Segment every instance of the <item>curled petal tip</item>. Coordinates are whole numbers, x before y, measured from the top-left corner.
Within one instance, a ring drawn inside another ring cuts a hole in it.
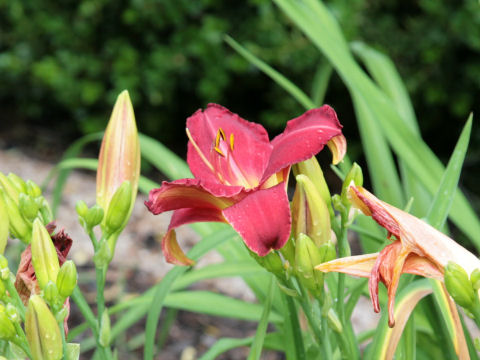
[[[332,160],[332,164],[336,165],[342,161],[346,153],[347,148],[347,144],[346,139],[343,135],[344,134],[340,134],[328,140],[327,145],[331,152],[333,157]]]
[[[162,240],[162,248],[165,258],[167,262],[176,265],[191,266],[195,264],[195,263],[192,259],[188,258],[180,247],[177,241],[176,236],[176,232],[173,230],[169,230],[166,234]]]

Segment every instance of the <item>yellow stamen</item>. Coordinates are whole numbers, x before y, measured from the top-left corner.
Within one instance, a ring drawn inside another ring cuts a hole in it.
[[[225,142],[226,137],[224,132],[222,128],[219,128],[218,131],[220,134],[220,135]]]
[[[217,153],[223,157],[225,157],[225,156],[221,150],[217,147],[214,148],[214,149]]]
[[[234,135],[232,132],[230,135],[230,148],[232,152],[234,149]]]
[[[217,148],[219,147],[220,135],[221,137],[220,132],[220,131],[217,131],[215,143],[215,147]]]

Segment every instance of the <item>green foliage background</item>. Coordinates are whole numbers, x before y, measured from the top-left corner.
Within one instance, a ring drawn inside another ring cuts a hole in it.
[[[282,129],[284,121],[303,112],[302,108],[287,94],[228,47],[222,39],[227,33],[307,91],[312,88],[317,70],[325,63],[320,54],[298,29],[268,0],[253,0],[242,2],[215,0],[96,0],[66,1],[36,0],[16,1],[0,0],[0,102],[3,117],[0,126],[48,126],[64,139],[73,139],[81,134],[103,129],[115,97],[123,89],[129,89],[134,103],[140,130],[157,138],[180,153],[184,151],[184,119],[207,102],[219,102],[250,120],[262,122],[274,132]],[[328,4],[339,20],[348,39],[363,41],[380,49],[392,57],[408,87],[426,140],[441,157],[447,157],[460,130],[469,112],[479,110],[478,97],[480,86],[480,9],[476,0],[438,2],[433,0],[405,1],[332,0]],[[354,124],[350,101],[342,83],[333,75],[325,100],[334,106],[346,126]],[[479,152],[480,132],[474,128],[472,155]],[[347,128],[347,135],[356,133],[354,128]]]

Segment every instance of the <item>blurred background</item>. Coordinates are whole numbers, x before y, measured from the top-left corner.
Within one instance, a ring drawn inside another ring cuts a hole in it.
[[[281,131],[286,120],[303,113],[304,108],[256,68],[250,64],[224,42],[226,33],[285,75],[309,94],[318,73],[325,68],[326,61],[320,53],[270,0],[252,0],[241,2],[228,2],[220,0],[66,0],[61,2],[48,0],[22,1],[0,0],[0,136],[3,149],[24,144],[36,155],[58,158],[69,143],[84,134],[104,129],[115,98],[121,90],[128,89],[132,98],[140,131],[158,139],[181,156],[185,156],[186,140],[183,121],[195,111],[210,102],[220,103],[249,120],[262,123],[272,135]],[[442,160],[447,159],[470,111],[477,113],[480,107],[480,12],[477,0],[439,2],[434,0],[406,1],[333,0],[326,2],[338,19],[349,41],[362,41],[392,57],[411,95],[424,138]],[[361,161],[360,147],[350,98],[341,80],[333,72],[326,93],[325,102],[333,106],[345,128],[352,158]],[[475,126],[462,183],[475,193],[480,194],[479,172],[480,129]]]

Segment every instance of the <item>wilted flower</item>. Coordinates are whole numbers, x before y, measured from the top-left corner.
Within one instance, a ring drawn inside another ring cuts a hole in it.
[[[349,193],[352,203],[366,215],[370,216],[388,231],[389,236],[394,235],[396,239],[378,253],[336,259],[330,262],[318,265],[316,269],[325,272],[341,272],[356,276],[368,277],[370,295],[375,311],[380,312],[378,297],[378,285],[380,281],[384,283],[388,291],[389,326],[394,327],[394,309],[395,293],[402,273],[409,273],[431,278],[442,280],[445,266],[450,262],[460,264],[469,275],[477,268],[480,268],[480,262],[478,258],[448,237],[423,221],[378,199],[363,187],[349,187]]]
[[[166,211],[175,210],[167,233],[162,240],[162,247],[167,261],[176,264],[192,264],[178,245],[174,229],[181,225],[194,222],[207,221],[228,222],[239,233],[248,247],[260,256],[266,255],[270,250],[281,248],[289,238],[291,225],[291,218],[286,188],[289,171],[292,164],[308,159],[321,150],[325,144],[333,144],[334,158],[340,162],[345,152],[345,143],[341,130],[341,126],[333,109],[328,106],[308,111],[300,117],[289,121],[284,132],[270,142],[264,128],[258,124],[249,122],[219,105],[210,104],[205,111],[199,110],[187,120],[187,134],[189,138],[187,161],[195,178],[164,182],[161,188],[152,190],[146,205],[153,214],[159,214]]]

